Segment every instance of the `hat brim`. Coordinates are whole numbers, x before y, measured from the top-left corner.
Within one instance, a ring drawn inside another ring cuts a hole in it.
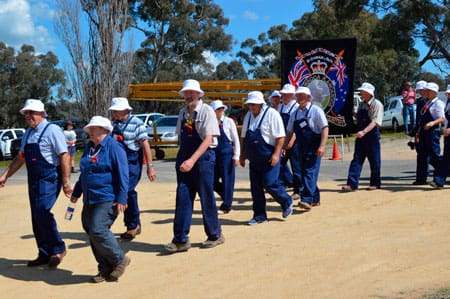
[[[374,95],[373,91],[369,90],[370,89],[362,88],[361,87],[357,89],[359,90],[357,91],[364,91],[368,93],[373,96],[374,96]]]
[[[180,96],[184,96],[184,92],[187,91],[194,91],[199,93],[199,97],[203,97],[204,96],[204,92],[200,89],[195,89],[188,87],[190,88],[182,88],[179,92]]]
[[[103,128],[109,131],[110,132],[112,132],[113,128],[112,126],[103,126],[99,124],[88,124],[82,129],[87,133],[89,133],[89,129],[90,127],[94,127],[94,126]]]

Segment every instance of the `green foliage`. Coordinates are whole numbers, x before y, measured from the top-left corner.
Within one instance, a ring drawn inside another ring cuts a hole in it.
[[[34,47],[29,45],[23,45],[17,55],[12,47],[8,47],[2,42],[0,42],[0,101],[2,104],[0,107],[0,127],[18,127],[25,126],[25,123],[19,112],[27,98],[34,98],[42,100],[46,104],[47,112],[51,117],[56,110],[51,108],[53,104],[51,100],[52,89],[60,86],[65,83],[63,71],[56,68],[58,61],[57,57],[51,52],[44,54],[35,54]]]
[[[134,27],[146,34],[146,39],[141,43],[141,47],[136,54],[136,74],[134,82],[151,82],[174,81],[182,80],[188,77],[194,78],[209,77],[212,73],[212,66],[208,64],[204,55],[205,52],[222,53],[231,50],[231,36],[224,33],[223,27],[228,25],[228,20],[224,17],[222,9],[211,0],[150,0],[146,1],[131,1],[131,11],[135,21]],[[144,22],[145,26],[140,25],[139,21]]]

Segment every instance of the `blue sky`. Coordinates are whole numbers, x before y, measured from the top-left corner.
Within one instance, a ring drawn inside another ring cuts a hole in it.
[[[33,45],[38,53],[45,53],[52,50],[58,57],[62,65],[70,62],[67,57],[65,48],[54,33],[52,18],[55,13],[54,0],[0,0],[0,41],[18,49],[24,43]],[[239,44],[246,39],[251,37],[256,38],[260,33],[265,32],[273,25],[286,24],[291,27],[293,21],[300,18],[304,13],[313,11],[312,1],[264,0],[215,0],[217,4],[223,8],[225,16],[231,21],[225,31],[233,36],[235,52]],[[135,38],[136,42],[140,42],[138,38]],[[211,58],[217,62],[217,58]],[[432,70],[431,66],[426,68]]]

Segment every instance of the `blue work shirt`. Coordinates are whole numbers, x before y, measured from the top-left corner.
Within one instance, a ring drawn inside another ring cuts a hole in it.
[[[129,173],[127,159],[125,151],[121,145],[108,134],[96,148],[92,142],[89,142],[80,161],[80,167],[81,173],[79,179],[75,185],[72,196],[78,198],[83,194],[83,203],[94,204],[108,202],[114,202],[127,204],[127,199],[129,180]]]
[[[54,124],[50,124],[44,133],[39,144],[39,147],[41,154],[48,163],[55,166],[60,166],[60,155],[63,153],[68,152],[68,148],[63,131],[60,127]],[[28,128],[23,136],[21,145],[20,152],[24,152],[24,148],[25,144],[36,143],[45,128],[49,122],[45,119],[35,128]]]

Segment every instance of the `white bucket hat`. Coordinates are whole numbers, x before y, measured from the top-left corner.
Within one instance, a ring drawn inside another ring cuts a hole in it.
[[[439,92],[439,87],[436,83],[432,82],[428,82],[425,87],[425,89],[433,91],[437,93]]]
[[[301,93],[306,94],[310,96],[311,96],[311,92],[309,88],[307,87],[301,86],[297,88],[295,92],[295,94],[297,94]]]
[[[450,93],[450,84],[447,86],[446,93]]]
[[[357,89],[360,91],[365,91],[372,95],[373,96],[374,96],[375,88],[371,83],[365,82]]]
[[[227,106],[223,104],[224,103],[220,100],[216,100],[212,102],[211,101],[210,105],[214,111],[221,108],[224,108],[225,112],[227,110]]]
[[[292,85],[288,83],[286,84],[285,84],[280,92],[282,94],[294,94],[295,92],[295,87]]]
[[[30,110],[28,111],[44,112],[46,117],[47,117],[47,113],[45,113],[45,107],[42,101],[35,99],[27,99],[25,102],[24,107],[19,111],[23,116],[25,112],[26,111]]]
[[[114,97],[116,98],[112,98],[112,103],[108,110],[118,111],[127,110],[132,110],[133,108],[129,105],[128,100],[127,98],[123,97]]]
[[[248,95],[247,99],[245,102],[245,104],[265,104],[264,96],[263,96],[262,92],[258,91],[251,91],[253,92],[249,92]]]
[[[271,101],[272,97],[281,97],[281,95],[279,91],[275,90],[275,92],[274,90],[270,96],[269,97],[269,101],[270,99]]]
[[[179,93],[182,97],[184,93],[184,91],[189,90],[195,91],[200,93],[200,97],[201,97],[205,94],[204,93],[202,89],[201,91],[200,84],[197,80],[190,79],[183,81],[183,86]]]
[[[113,127],[110,120],[104,117],[100,116],[93,116],[89,122],[83,129],[85,132],[89,133],[89,127],[96,126],[101,127],[107,129],[110,133],[113,129]]]
[[[427,83],[426,81],[420,80],[422,81],[418,81],[416,84],[416,90],[424,90]]]

